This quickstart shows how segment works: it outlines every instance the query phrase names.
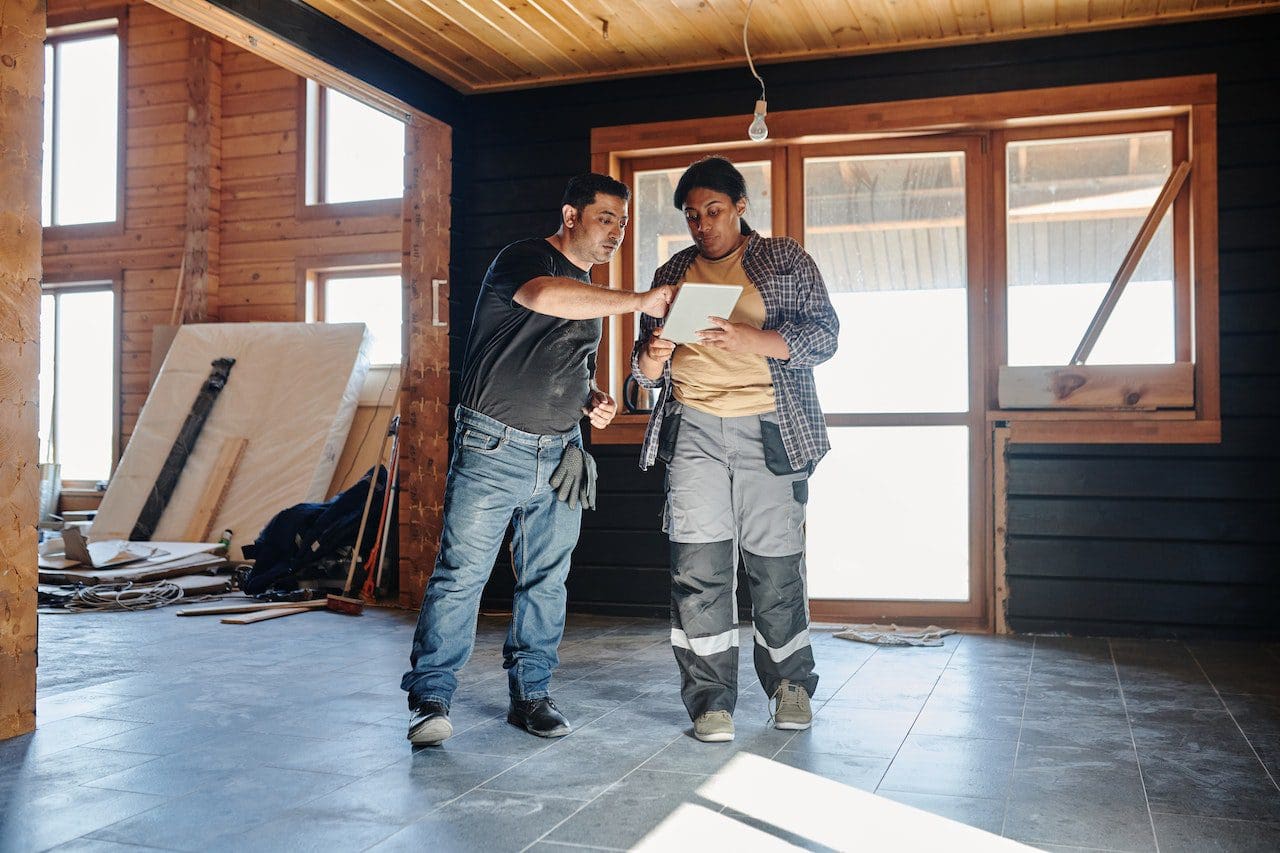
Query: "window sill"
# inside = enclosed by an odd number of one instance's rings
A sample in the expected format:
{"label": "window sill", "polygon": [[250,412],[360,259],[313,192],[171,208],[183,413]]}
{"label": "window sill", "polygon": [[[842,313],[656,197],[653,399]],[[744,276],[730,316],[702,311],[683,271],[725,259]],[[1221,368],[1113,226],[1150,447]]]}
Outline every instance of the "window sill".
{"label": "window sill", "polygon": [[401,215],[403,208],[403,197],[367,200],[337,203],[299,204],[298,215],[299,219],[313,220],[318,219],[361,217],[369,217]]}
{"label": "window sill", "polygon": [[1221,442],[1221,420],[1197,420],[1193,411],[1121,412],[1035,412],[994,410],[987,412],[987,422],[993,426],[1008,428],[1010,442],[1033,444],[1214,444]]}

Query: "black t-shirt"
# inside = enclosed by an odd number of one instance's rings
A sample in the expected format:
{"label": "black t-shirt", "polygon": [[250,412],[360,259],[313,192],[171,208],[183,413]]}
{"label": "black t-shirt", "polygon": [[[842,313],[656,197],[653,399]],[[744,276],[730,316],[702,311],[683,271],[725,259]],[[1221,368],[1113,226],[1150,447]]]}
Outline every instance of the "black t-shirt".
{"label": "black t-shirt", "polygon": [[481,285],[465,355],[460,395],[461,404],[525,432],[541,434],[567,433],[575,426],[589,397],[601,335],[601,319],[568,320],[531,311],[512,301],[515,293],[526,282],[542,276],[566,277],[589,283],[589,275],[542,238],[518,241],[505,247],[492,262]]}

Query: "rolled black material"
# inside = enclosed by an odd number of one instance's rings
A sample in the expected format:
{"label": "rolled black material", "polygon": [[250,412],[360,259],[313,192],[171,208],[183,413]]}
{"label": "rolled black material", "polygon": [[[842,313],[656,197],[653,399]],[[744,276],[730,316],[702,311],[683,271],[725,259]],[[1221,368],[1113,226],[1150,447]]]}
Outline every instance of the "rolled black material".
{"label": "rolled black material", "polygon": [[217,398],[227,382],[231,368],[235,363],[235,358],[220,358],[212,362],[213,369],[201,389],[158,475],[129,537],[133,541],[149,541],[175,489],[181,474]]}

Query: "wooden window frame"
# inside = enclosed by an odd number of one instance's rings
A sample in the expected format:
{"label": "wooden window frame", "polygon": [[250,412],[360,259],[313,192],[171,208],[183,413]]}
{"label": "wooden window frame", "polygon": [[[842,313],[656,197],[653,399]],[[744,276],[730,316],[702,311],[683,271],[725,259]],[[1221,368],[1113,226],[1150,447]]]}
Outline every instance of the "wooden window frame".
{"label": "wooden window frame", "polygon": [[[298,154],[297,211],[300,219],[318,219],[338,217],[395,215],[402,212],[404,200],[404,189],[400,196],[344,202],[327,202],[319,200],[324,198],[325,163],[327,155],[324,128],[327,98],[325,94],[333,88],[313,80],[302,77],[299,81],[298,138]],[[374,109],[386,112],[381,106],[369,103],[357,95],[348,95]],[[403,113],[397,113],[393,117],[402,119]]]}
{"label": "wooden window frame", "polygon": [[[1189,326],[1195,390],[1195,409],[1142,411],[1006,410],[996,405],[996,380],[1005,345],[1003,319],[986,321],[988,339],[1001,348],[985,370],[986,419],[990,425],[1008,425],[1011,441],[1027,443],[1217,443],[1221,437],[1218,308],[1216,117],[1217,81],[1213,74],[770,113],[771,138],[762,144],[747,141],[738,116],[597,128],[591,132],[592,168],[621,179],[635,170],[631,163],[691,159],[714,152],[736,157],[798,159],[800,147],[814,144],[959,132],[987,134],[989,162],[995,162],[994,140],[1043,131],[1056,136],[1085,135],[1105,127],[1146,126],[1164,121],[1175,128],[1174,152],[1185,142],[1194,169],[1174,207],[1177,272],[1191,284],[1190,311],[1179,310],[1181,356],[1187,344],[1184,327]],[[617,318],[605,323],[598,372],[601,387],[619,394],[631,343]],[[992,274],[984,298],[1003,304],[1003,240],[1003,222],[996,222],[994,188],[984,200],[984,235],[1002,234],[982,247]],[[607,430],[592,430],[595,443],[639,444],[647,416],[620,414]],[[626,241],[619,262],[593,267],[593,281],[615,288],[625,287],[631,263]],[[803,186],[788,180],[785,199],[775,183],[774,210],[790,210],[784,232],[795,236],[796,213],[803,205]],[[990,168],[989,184],[1004,183],[1004,169]]]}
{"label": "wooden window frame", "polygon": [[[122,432],[121,377],[123,313],[123,270],[118,269],[88,270],[73,273],[47,273],[41,283],[41,295],[84,292],[111,291],[113,295],[112,374],[111,463],[106,482],[113,476],[122,454],[121,442]],[[63,479],[60,486],[64,492],[98,494],[97,480]]]}
{"label": "wooden window frame", "polygon": [[377,277],[398,273],[401,278],[401,363],[403,366],[408,353],[410,325],[408,284],[403,265],[403,256],[398,252],[314,256],[298,259],[295,303],[297,321],[302,322],[324,322],[324,288],[328,278],[337,277],[346,278]]}
{"label": "wooden window frame", "polygon": [[[116,196],[115,219],[110,221],[64,225],[52,224],[43,228],[44,240],[59,240],[119,236],[125,231],[125,215],[127,147],[128,82],[127,77],[128,7],[120,7],[49,14],[47,19],[45,44],[49,45],[99,36],[109,32],[116,33],[118,45]],[[56,107],[53,122],[53,138],[50,143],[51,158],[51,200],[56,199],[58,126]],[[55,70],[53,86],[55,98],[58,83]]]}
{"label": "wooden window frame", "polygon": [[[635,163],[686,162],[712,152],[740,159],[773,158],[786,164],[787,181],[774,192],[775,224],[780,211],[787,227],[774,230],[803,241],[804,184],[798,179],[806,153],[843,150],[911,147],[910,137],[975,135],[983,148],[979,169],[967,177],[970,376],[970,411],[963,415],[831,415],[830,426],[966,422],[970,427],[971,480],[970,601],[964,602],[836,600],[810,602],[814,619],[932,620],[963,628],[988,629],[997,623],[995,525],[1003,507],[991,498],[998,467],[994,443],[1217,443],[1221,436],[1218,307],[1216,116],[1216,75],[1179,77],[770,113],[771,139],[762,144],[746,141],[741,116],[597,128],[592,131],[592,169],[624,180],[635,172]],[[1189,355],[1194,364],[1195,409],[1142,411],[1001,410],[996,404],[997,376],[1005,355],[1004,141],[1040,132],[1055,137],[1096,134],[1103,129],[1161,125],[1173,127],[1175,165],[1180,148],[1189,152],[1193,172],[1174,204],[1175,230],[1176,355]],[[629,373],[631,318],[612,318],[605,324],[598,374],[602,387],[619,393],[618,372]],[[595,443],[639,444],[649,416],[620,414],[608,429],[591,431]],[[593,282],[616,288],[626,287],[635,261],[626,241],[618,262],[593,267]]]}

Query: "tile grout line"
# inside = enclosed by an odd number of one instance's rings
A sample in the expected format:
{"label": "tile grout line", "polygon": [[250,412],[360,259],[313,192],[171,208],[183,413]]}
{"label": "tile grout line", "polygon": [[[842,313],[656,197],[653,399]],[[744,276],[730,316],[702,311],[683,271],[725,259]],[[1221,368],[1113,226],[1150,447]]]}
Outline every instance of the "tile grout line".
{"label": "tile grout line", "polygon": [[1262,767],[1264,773],[1276,789],[1280,792],[1280,785],[1258,753],[1250,738],[1245,732],[1234,714],[1226,703],[1216,684],[1205,669],[1192,649],[1184,643],[1183,645],[1214,691],[1231,721],[1235,725],[1251,752]]}
{"label": "tile grout line", "polygon": [[1115,655],[1113,642],[1108,638],[1107,643],[1123,708],[1126,716],[1126,724],[1129,730],[1130,740],[1138,770],[1139,778],[1142,789],[1156,853],[1160,852],[1160,845],[1143,771],[1141,759],[1136,747],[1136,737],[1133,730],[1132,719],[1128,709],[1126,696]]}
{"label": "tile grout line", "polygon": [[1029,702],[1031,676],[1033,672],[1035,655],[1038,638],[1032,637],[1031,653],[1029,657],[1026,681],[1024,685],[1024,702],[1019,721],[1019,728],[1016,740],[1014,760],[1008,789],[1006,791],[1004,813],[1002,817],[1000,832],[1001,837],[1005,837],[1009,810],[1016,773],[1027,706]]}
{"label": "tile grout line", "polygon": [[[496,779],[507,772],[554,747],[558,743],[564,739],[561,738],[552,739],[547,745],[535,751],[490,777],[485,779],[476,785],[452,798],[439,804],[434,808],[426,812],[419,818],[397,831],[398,832],[414,824],[431,815],[436,814],[466,796],[480,789],[486,784]],[[603,791],[595,797],[585,803],[562,821],[551,828],[547,833],[531,842],[529,846],[537,843],[545,838],[545,835],[553,831],[566,821],[571,818],[601,795],[611,789],[617,782],[611,784]],[[599,717],[594,718],[590,722],[595,722],[612,713],[625,705],[629,704],[639,698],[639,694],[630,700],[619,705]],[[665,641],[661,640],[657,640],[642,647],[639,651],[643,651]],[[383,839],[369,846],[371,847],[382,843],[387,839]],[[521,796],[537,797],[537,794],[522,794]],[[634,769],[623,776],[624,779],[634,771]],[[493,756],[501,758],[506,756]],[[621,630],[621,625],[620,627],[615,630]],[[493,719],[498,719],[501,717],[496,717]]]}
{"label": "tile grout line", "polygon": [[948,667],[965,638],[963,634],[956,633],[960,638],[948,657],[947,661],[939,672],[924,702],[917,711],[913,720],[902,740],[886,767],[884,772],[872,792],[874,795],[878,790],[880,785],[896,760],[907,738],[910,737],[911,733],[932,696],[933,691]]}
{"label": "tile grout line", "polygon": [[553,826],[529,844],[522,848],[521,853],[528,850],[536,844],[546,840],[549,835],[566,823],[601,797],[623,782],[638,770],[653,757],[684,736],[683,732],[664,744],[617,780],[611,783],[593,797]]}

